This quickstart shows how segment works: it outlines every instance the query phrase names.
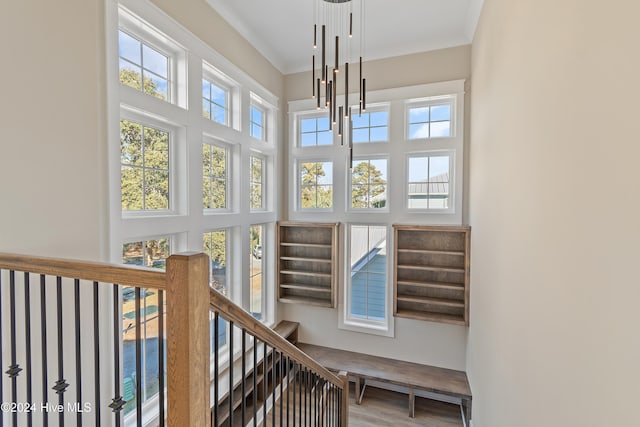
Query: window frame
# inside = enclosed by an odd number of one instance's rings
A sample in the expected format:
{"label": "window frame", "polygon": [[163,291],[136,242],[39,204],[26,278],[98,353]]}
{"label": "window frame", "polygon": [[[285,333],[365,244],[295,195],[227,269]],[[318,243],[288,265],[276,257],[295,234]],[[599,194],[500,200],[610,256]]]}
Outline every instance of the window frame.
{"label": "window frame", "polygon": [[[349,168],[347,169],[350,173],[347,178],[348,179],[347,208],[347,212],[385,213],[391,211],[389,194],[390,182],[390,159],[389,155],[372,155],[370,156],[362,155],[353,157],[353,165],[357,164],[357,162],[365,160],[369,162],[377,160],[385,160],[387,169],[386,173],[387,177],[383,194],[386,193],[387,197],[385,200],[385,206],[378,208],[368,206],[364,208],[358,208],[353,206],[353,170]],[[367,185],[371,185],[369,182]]]}
{"label": "window frame", "polygon": [[[249,109],[249,135],[256,140],[264,142],[268,142],[267,135],[267,115],[268,111],[266,107],[265,107],[259,103],[252,100]],[[262,114],[262,122],[258,123],[253,121],[252,112],[253,108],[258,111]],[[253,127],[255,124],[261,128],[261,133],[260,137],[253,135]]]}
{"label": "window frame", "polygon": [[[421,212],[435,214],[451,214],[455,213],[454,201],[456,200],[456,173],[455,169],[456,161],[456,154],[454,150],[428,150],[430,151],[408,153],[406,156],[406,172],[404,193],[405,209],[410,212]],[[448,155],[449,159],[449,182],[448,180],[449,191],[448,195],[449,205],[447,208],[413,208],[409,206],[409,187],[414,181],[409,181],[410,165],[410,158],[420,158],[443,157]]]}
{"label": "window frame", "polygon": [[[404,116],[405,128],[405,141],[430,141],[456,138],[456,120],[457,104],[455,95],[443,95],[424,98],[407,100],[405,104]],[[431,123],[434,123],[429,116],[429,122],[422,122],[410,123],[410,110],[416,108],[421,108],[428,107],[430,112],[432,106],[449,105],[450,111],[449,129],[450,131],[448,136],[431,136]],[[418,123],[427,123],[429,126],[429,136],[420,138],[411,138],[410,131],[411,124],[415,124]],[[434,121],[437,122],[445,122],[443,121]]]}
{"label": "window frame", "polygon": [[[335,194],[333,190],[335,186],[334,167],[332,159],[303,159],[297,159],[295,171],[296,177],[296,210],[304,212],[331,212],[334,210],[335,200]],[[300,175],[300,169],[302,163],[331,163],[332,168],[331,181],[331,188],[332,192],[331,199],[331,206],[327,208],[318,208],[320,207],[306,208],[302,207],[302,191],[303,187]],[[316,177],[316,182],[313,187],[317,189],[318,185]]]}
{"label": "window frame", "polygon": [[[353,132],[357,129],[368,129],[369,140],[360,142],[354,141],[353,144],[359,146],[365,144],[388,144],[391,140],[391,112],[389,103],[377,103],[379,104],[368,105],[366,110],[361,113],[363,114],[367,114],[369,118],[369,126],[365,127],[357,128],[353,125]],[[385,126],[371,126],[371,120],[370,113],[387,112],[387,120]],[[371,141],[371,128],[380,128],[382,127],[387,127],[386,138],[387,139]],[[352,121],[360,114],[357,106],[352,106]]]}
{"label": "window frame", "polygon": [[[212,147],[223,149],[225,152],[225,174],[224,178],[225,186],[225,208],[208,208],[203,205],[202,208],[205,215],[208,215],[222,213],[228,213],[233,211],[232,207],[233,201],[233,161],[233,146],[204,135],[202,143],[203,147],[206,144]],[[209,185],[214,177],[209,174]],[[204,166],[202,166],[203,180],[204,184]],[[205,156],[203,152],[201,156]]]}
{"label": "window frame", "polygon": [[[318,127],[317,120],[326,118],[329,122],[331,119],[326,112],[320,112],[315,111],[311,112],[305,112],[296,115],[296,121],[295,125],[297,140],[297,148],[304,149],[311,149],[335,146],[335,136],[332,130],[328,129],[331,136],[331,144],[318,144],[318,137],[320,132],[325,132],[325,130],[321,131],[318,131]],[[316,120],[316,128],[315,132],[302,132],[302,120],[308,120],[312,119]],[[315,134],[316,145],[302,146],[302,134]]]}
{"label": "window frame", "polygon": [[[389,251],[392,246],[392,229],[391,225],[384,223],[360,222],[350,222],[345,225],[345,232],[344,277],[344,284],[343,296],[339,312],[339,329],[389,337],[394,337],[394,317],[392,311],[393,294],[392,277],[392,262],[393,254]],[[381,320],[367,319],[351,316],[351,305],[352,286],[351,273],[351,245],[352,227],[385,227],[386,235],[386,243],[387,253],[385,263],[385,319]]]}

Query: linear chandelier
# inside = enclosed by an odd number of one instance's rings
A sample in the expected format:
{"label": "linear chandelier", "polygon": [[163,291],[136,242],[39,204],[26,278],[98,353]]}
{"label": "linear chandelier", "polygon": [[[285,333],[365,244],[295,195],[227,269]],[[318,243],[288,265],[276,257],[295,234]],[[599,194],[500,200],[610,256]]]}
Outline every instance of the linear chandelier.
{"label": "linear chandelier", "polygon": [[[353,5],[356,1],[348,0],[314,0],[313,48],[312,65],[312,97],[316,99],[317,109],[327,109],[329,113],[329,127],[340,139],[342,146],[345,142],[345,133],[348,132],[349,156],[349,165],[351,169],[353,156],[352,131],[352,108],[349,102],[349,71],[353,58],[358,57],[359,77],[359,102],[357,107],[359,115],[366,110],[366,80],[363,75],[364,37],[364,0],[358,0],[360,8],[354,27],[354,16]],[[343,74],[344,103],[338,107],[337,94]],[[333,59],[332,64],[328,63]]]}

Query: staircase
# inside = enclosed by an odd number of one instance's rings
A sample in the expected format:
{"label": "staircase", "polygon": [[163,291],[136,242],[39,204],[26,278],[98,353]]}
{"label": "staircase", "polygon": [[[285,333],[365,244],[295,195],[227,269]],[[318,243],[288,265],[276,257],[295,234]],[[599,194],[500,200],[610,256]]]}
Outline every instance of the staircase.
{"label": "staircase", "polygon": [[[0,416],[0,426],[64,425],[79,426],[115,425],[200,427],[219,426],[348,426],[348,383],[346,373],[334,375],[301,351],[292,343],[209,286],[209,260],[206,255],[191,253],[173,255],[166,260],[166,273],[137,267],[0,253],[0,365],[5,374],[1,376],[0,400],[10,405]],[[127,287],[126,298],[134,314],[126,320],[131,328],[128,349],[135,343],[135,370],[130,374],[134,381],[123,382],[123,287]],[[157,375],[157,385],[145,379],[150,365],[167,375]],[[155,334],[156,352],[150,352],[149,333]],[[148,305],[149,295],[154,295],[155,307]]]}

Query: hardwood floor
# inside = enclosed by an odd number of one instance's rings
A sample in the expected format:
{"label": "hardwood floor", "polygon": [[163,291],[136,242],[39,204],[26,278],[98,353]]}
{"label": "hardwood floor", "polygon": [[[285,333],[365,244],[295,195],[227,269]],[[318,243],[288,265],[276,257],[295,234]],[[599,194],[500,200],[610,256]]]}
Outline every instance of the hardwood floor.
{"label": "hardwood floor", "polygon": [[416,397],[415,408],[415,418],[409,418],[408,413],[408,395],[371,387],[367,387],[364,398],[361,405],[356,405],[354,398],[354,384],[351,383],[349,413],[350,427],[409,427],[413,426],[430,427],[463,427],[459,405],[452,404]]}

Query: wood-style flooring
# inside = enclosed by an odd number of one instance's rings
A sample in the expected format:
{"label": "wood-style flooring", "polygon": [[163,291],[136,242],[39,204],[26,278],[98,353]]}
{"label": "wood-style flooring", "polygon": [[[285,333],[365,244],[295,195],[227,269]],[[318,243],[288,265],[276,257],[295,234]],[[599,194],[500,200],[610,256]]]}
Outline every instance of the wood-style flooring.
{"label": "wood-style flooring", "polygon": [[415,418],[409,418],[408,413],[408,398],[406,394],[399,393],[367,386],[364,397],[361,405],[356,405],[354,397],[354,384],[351,384],[349,414],[350,427],[410,427],[414,426],[429,427],[463,427],[460,409],[458,405],[440,402],[415,396]]}

